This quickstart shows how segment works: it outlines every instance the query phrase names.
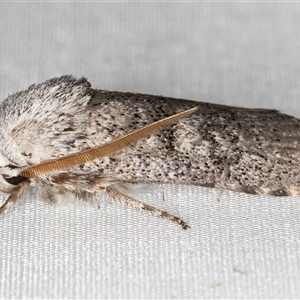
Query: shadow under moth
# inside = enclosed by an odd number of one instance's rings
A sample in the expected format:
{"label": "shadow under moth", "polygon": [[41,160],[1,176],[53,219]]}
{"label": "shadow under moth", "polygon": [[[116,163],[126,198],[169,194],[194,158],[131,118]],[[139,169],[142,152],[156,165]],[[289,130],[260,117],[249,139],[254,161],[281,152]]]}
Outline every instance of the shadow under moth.
{"label": "shadow under moth", "polygon": [[300,161],[300,120],[280,113],[276,110],[239,108],[142,94],[115,92],[93,89],[86,78],[76,79],[70,75],[48,80],[42,84],[32,85],[26,90],[8,96],[0,106],[0,191],[10,195],[0,209],[0,215],[17,203],[31,184],[36,188],[41,198],[53,203],[60,202],[62,198],[97,199],[100,190],[104,190],[113,198],[117,198],[136,208],[149,211],[155,215],[176,222],[184,229],[189,228],[188,224],[178,217],[141,202],[123,193],[127,185],[138,183],[168,183],[189,184],[255,194],[285,196],[300,194],[300,174],[296,167]]}

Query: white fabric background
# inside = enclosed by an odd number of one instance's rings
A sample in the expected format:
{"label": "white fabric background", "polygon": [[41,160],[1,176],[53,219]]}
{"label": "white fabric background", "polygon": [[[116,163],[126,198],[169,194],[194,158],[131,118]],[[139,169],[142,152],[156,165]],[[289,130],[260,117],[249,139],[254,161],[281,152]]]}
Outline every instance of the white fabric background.
{"label": "white fabric background", "polygon": [[[179,215],[190,224],[191,230],[184,231],[178,226],[113,201],[103,194],[101,211],[91,204],[76,203],[55,208],[38,200],[33,191],[27,194],[23,201],[8,214],[0,217],[0,298],[82,299],[100,298],[121,299],[132,298],[159,299],[282,298],[298,298],[300,294],[300,267],[299,248],[300,242],[299,197],[280,198],[255,196],[218,190],[219,203],[210,189],[198,187],[169,185],[165,187],[166,202],[162,200],[159,185],[153,185],[136,192],[136,198]],[[88,77],[94,87],[111,90],[149,93],[233,105],[251,107],[276,108],[286,113],[299,117],[300,73],[299,3],[0,3],[0,10],[0,83],[0,98],[4,99],[10,93],[27,88],[29,84],[41,82],[52,77],[67,74]]]}

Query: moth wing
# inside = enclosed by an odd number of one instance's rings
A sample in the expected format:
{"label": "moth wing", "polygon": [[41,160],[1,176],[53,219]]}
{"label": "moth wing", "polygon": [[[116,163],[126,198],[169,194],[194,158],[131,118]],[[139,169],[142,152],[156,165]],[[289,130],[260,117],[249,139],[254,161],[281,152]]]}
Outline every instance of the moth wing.
{"label": "moth wing", "polygon": [[[275,110],[257,109],[247,109],[181,100],[148,95],[99,91],[93,100],[95,107],[101,107],[100,111],[106,113],[101,120],[101,127],[109,133],[104,136],[104,140],[109,139],[118,134],[122,136],[132,130],[154,121],[198,105],[199,109],[196,113],[171,125],[166,129],[115,154],[93,163],[96,170],[105,175],[122,181],[139,182],[162,182],[190,184],[222,188],[249,193],[273,195],[290,195],[299,194],[299,172],[297,167],[300,159],[300,121],[293,117],[282,114]],[[94,168],[90,164],[87,168]]]}
{"label": "moth wing", "polygon": [[3,142],[2,153],[10,161],[19,166],[38,163],[76,153],[112,141],[146,125],[198,105],[198,111],[189,117],[181,120],[156,134],[114,154],[73,169],[67,172],[89,176],[93,174],[99,177],[124,182],[172,182],[222,188],[252,193],[282,195],[299,194],[299,175],[298,166],[300,158],[299,148],[300,126],[299,120],[272,110],[239,108],[140,94],[112,92],[91,89],[90,84],[84,79],[77,80],[68,76],[51,80],[41,85],[32,86],[28,90],[9,96],[2,106],[1,116],[4,121],[1,126],[1,133]]}

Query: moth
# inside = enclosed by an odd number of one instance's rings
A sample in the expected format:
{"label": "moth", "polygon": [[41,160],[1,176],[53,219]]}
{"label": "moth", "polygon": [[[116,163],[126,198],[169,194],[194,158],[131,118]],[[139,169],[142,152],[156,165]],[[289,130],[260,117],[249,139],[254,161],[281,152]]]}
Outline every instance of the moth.
{"label": "moth", "polygon": [[113,92],[92,88],[86,78],[77,79],[68,75],[44,81],[44,83],[31,85],[28,89],[8,96],[0,105],[0,191],[10,195],[0,209],[1,214],[17,203],[30,185],[36,188],[40,197],[51,203],[56,203],[65,198],[96,199],[100,191],[104,190],[113,198],[117,198],[136,208],[148,211],[157,216],[176,222],[185,230],[190,226],[180,218],[141,202],[129,196],[127,190],[136,183],[165,183],[188,184],[254,194],[283,196],[300,195],[300,176],[298,166],[300,159],[300,120],[274,110],[241,108],[134,93]]}

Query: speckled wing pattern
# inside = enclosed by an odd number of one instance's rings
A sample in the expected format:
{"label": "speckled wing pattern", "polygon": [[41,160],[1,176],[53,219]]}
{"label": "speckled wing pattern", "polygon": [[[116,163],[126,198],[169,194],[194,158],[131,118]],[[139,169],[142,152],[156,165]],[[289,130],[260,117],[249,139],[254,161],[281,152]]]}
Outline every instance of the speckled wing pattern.
{"label": "speckled wing pattern", "polygon": [[[149,95],[93,90],[85,79],[77,80],[70,76],[64,76],[44,83],[45,88],[37,106],[32,112],[19,107],[18,103],[14,103],[14,108],[10,107],[4,116],[0,115],[1,119],[11,124],[11,134],[25,161],[12,163],[34,164],[71,154],[106,143],[153,122],[187,109],[198,106],[198,111],[189,117],[179,121],[166,129],[111,156],[75,169],[81,174],[97,174],[117,181],[134,182],[156,182],[189,184],[227,189],[236,191],[270,195],[286,195],[299,194],[300,176],[297,166],[300,160],[300,120],[280,113],[274,110],[239,108]],[[59,98],[52,92],[51,98],[48,102],[44,94],[50,94],[51,89],[57,93],[58,85],[63,91],[63,96],[54,103],[53,98]],[[23,101],[18,101],[27,108],[31,106]],[[24,98],[17,95],[14,100]],[[11,99],[4,104],[11,104]],[[31,94],[26,90],[23,94]]]}
{"label": "speckled wing pattern", "polygon": [[96,111],[107,112],[107,116],[103,115],[103,129],[108,128],[106,139],[113,133],[108,130],[114,127],[118,133],[121,128],[121,134],[125,134],[129,128],[134,129],[167,116],[194,107],[198,104],[199,110],[188,118],[179,121],[163,131],[113,156],[97,163],[97,168],[106,175],[122,181],[163,182],[190,184],[227,189],[235,191],[267,195],[295,195],[300,193],[300,175],[297,167],[300,159],[300,121],[295,118],[282,114],[274,110],[250,109],[232,107],[152,96],[136,94],[99,91],[95,97],[101,109]]}
{"label": "speckled wing pattern", "polygon": [[0,112],[0,117],[2,121],[0,137],[2,141],[1,150],[3,168],[9,164],[19,167],[36,164],[92,148],[114,140],[146,125],[188,109],[198,106],[198,111],[187,118],[182,119],[167,128],[112,155],[60,173],[39,178],[38,183],[63,186],[67,190],[72,190],[70,184],[77,185],[77,194],[82,187],[83,193],[93,193],[92,182],[99,180],[105,181],[107,187],[111,181],[113,184],[148,182],[189,184],[255,194],[284,196],[300,194],[300,178],[298,166],[300,161],[300,120],[280,113],[275,110],[239,108],[142,94],[115,92],[92,89],[86,78],[76,79],[69,75],[49,80],[42,84],[31,86],[28,90],[11,95],[3,103]]}

